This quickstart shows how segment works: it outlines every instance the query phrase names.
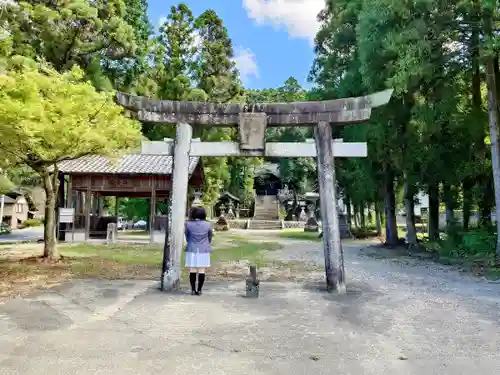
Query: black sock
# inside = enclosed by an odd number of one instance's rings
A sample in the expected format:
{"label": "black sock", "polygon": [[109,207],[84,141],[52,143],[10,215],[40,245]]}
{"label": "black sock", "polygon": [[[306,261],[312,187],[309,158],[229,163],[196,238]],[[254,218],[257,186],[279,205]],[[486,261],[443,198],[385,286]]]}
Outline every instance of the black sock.
{"label": "black sock", "polygon": [[198,276],[198,292],[201,292],[205,279],[205,274],[203,273],[199,273]]}
{"label": "black sock", "polygon": [[196,272],[190,272],[189,277],[192,290],[193,291],[197,290],[195,289],[196,281],[196,274],[197,276]]}

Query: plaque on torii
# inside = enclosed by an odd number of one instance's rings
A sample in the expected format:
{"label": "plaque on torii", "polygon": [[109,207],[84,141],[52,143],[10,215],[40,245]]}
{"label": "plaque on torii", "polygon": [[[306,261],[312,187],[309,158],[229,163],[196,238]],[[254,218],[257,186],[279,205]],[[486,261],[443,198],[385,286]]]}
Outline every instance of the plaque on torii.
{"label": "plaque on torii", "polygon": [[[187,197],[189,156],[255,156],[288,157],[311,156],[317,159],[320,196],[320,205],[323,227],[323,244],[325,255],[325,268],[327,291],[345,292],[345,278],[336,199],[336,183],[334,161],[334,157],[367,157],[367,147],[365,142],[341,142],[333,140],[331,125],[350,124],[363,122],[370,119],[372,109],[387,104],[394,90],[390,89],[365,96],[332,100],[282,103],[268,103],[251,105],[232,103],[218,103],[158,100],[117,92],[117,102],[134,113],[139,121],[152,123],[177,124],[175,140],[143,142],[142,153],[150,154],[173,155],[173,163],[171,201],[165,245],[164,262],[162,277],[162,287],[165,291],[179,288],[184,230],[184,220]],[[287,143],[273,142],[266,143],[265,138],[267,126],[314,126],[314,142]],[[192,124],[208,126],[238,126],[238,142],[204,142],[192,138]]]}

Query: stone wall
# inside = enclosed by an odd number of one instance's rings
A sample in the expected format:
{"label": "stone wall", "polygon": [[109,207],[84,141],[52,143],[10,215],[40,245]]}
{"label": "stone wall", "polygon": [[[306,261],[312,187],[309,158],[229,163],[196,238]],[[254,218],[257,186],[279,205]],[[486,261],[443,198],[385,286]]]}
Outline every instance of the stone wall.
{"label": "stone wall", "polygon": [[[247,219],[243,220],[228,220],[229,225],[229,229],[246,229],[247,225]],[[218,220],[216,220],[212,220],[210,221],[214,226],[217,221]]]}
{"label": "stone wall", "polygon": [[[228,220],[230,229],[247,229],[247,221],[249,220],[243,219],[236,219],[234,220]],[[306,222],[298,221],[283,221],[284,227],[284,229],[303,229],[305,226]],[[211,224],[215,224],[216,220],[211,220]]]}
{"label": "stone wall", "polygon": [[284,221],[284,229],[303,229],[305,226],[306,222],[304,221]]}

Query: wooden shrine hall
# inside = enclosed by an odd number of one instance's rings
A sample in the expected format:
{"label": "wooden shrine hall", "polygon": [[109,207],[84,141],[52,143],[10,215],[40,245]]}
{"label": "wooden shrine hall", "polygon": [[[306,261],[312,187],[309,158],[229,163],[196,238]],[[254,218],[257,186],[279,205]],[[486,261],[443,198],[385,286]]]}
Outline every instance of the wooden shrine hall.
{"label": "wooden shrine hall", "polygon": [[[170,195],[172,181],[173,157],[165,155],[150,155],[138,153],[124,155],[115,159],[97,155],[91,155],[72,160],[63,161],[58,164],[60,184],[59,195],[59,207],[75,208],[74,230],[78,232],[84,232],[84,241],[93,238],[105,238],[108,223],[118,222],[118,209],[111,215],[106,215],[103,198],[109,196],[116,197],[118,203],[119,198],[128,197],[146,198],[150,199],[149,233],[151,238],[153,230],[158,230],[165,226],[166,217],[160,217],[156,215],[156,203],[161,200],[165,201]],[[200,157],[191,157],[189,163],[189,186],[196,191],[204,186],[204,176]],[[159,225],[162,220],[164,225]],[[65,238],[60,236],[61,241]]]}

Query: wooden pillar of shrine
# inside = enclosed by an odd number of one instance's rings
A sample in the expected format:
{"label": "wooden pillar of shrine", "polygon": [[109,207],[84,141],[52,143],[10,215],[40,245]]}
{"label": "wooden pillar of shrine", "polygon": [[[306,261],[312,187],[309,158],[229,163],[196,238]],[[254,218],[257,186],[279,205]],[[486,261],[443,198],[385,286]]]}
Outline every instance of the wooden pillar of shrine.
{"label": "wooden pillar of shrine", "polygon": [[66,223],[59,223],[59,208],[65,208],[65,180],[64,173],[60,172],[59,171],[58,176],[59,183],[56,210],[56,218],[58,226],[58,241],[65,241],[65,231],[67,226]]}
{"label": "wooden pillar of shrine", "polygon": [[103,196],[100,194],[98,194],[96,198],[97,204],[97,215],[98,217],[102,217],[104,214],[104,196]]}
{"label": "wooden pillar of shrine", "polygon": [[118,222],[119,216],[119,198],[117,195],[115,198],[115,210],[114,214],[116,217]]}
{"label": "wooden pillar of shrine", "polygon": [[[68,174],[68,179],[66,187],[67,193],[66,203],[66,207],[71,208],[73,208],[73,185],[72,176]],[[66,224],[66,230],[64,234],[64,241],[65,239],[65,242],[69,235],[69,231],[71,228],[71,232],[74,233],[75,224],[76,218],[76,212],[73,216],[73,221],[70,225]],[[73,233],[72,238],[74,241],[74,235]]]}
{"label": "wooden pillar of shrine", "polygon": [[92,200],[91,181],[91,177],[88,177],[88,181],[87,188],[85,194],[84,206],[85,220],[85,241],[88,241],[90,238],[90,228],[91,224],[90,222],[91,218]]}
{"label": "wooden pillar of shrine", "polygon": [[68,175],[67,188],[67,196],[66,207],[71,208],[73,208],[73,187],[72,176],[70,175]]}
{"label": "wooden pillar of shrine", "polygon": [[150,208],[149,229],[149,237],[150,243],[154,243],[154,230],[155,226],[156,208],[156,180],[154,176],[151,180],[152,186],[150,202]]}
{"label": "wooden pillar of shrine", "polygon": [[75,212],[77,215],[82,213],[82,194],[80,191],[76,191],[75,194]]}

